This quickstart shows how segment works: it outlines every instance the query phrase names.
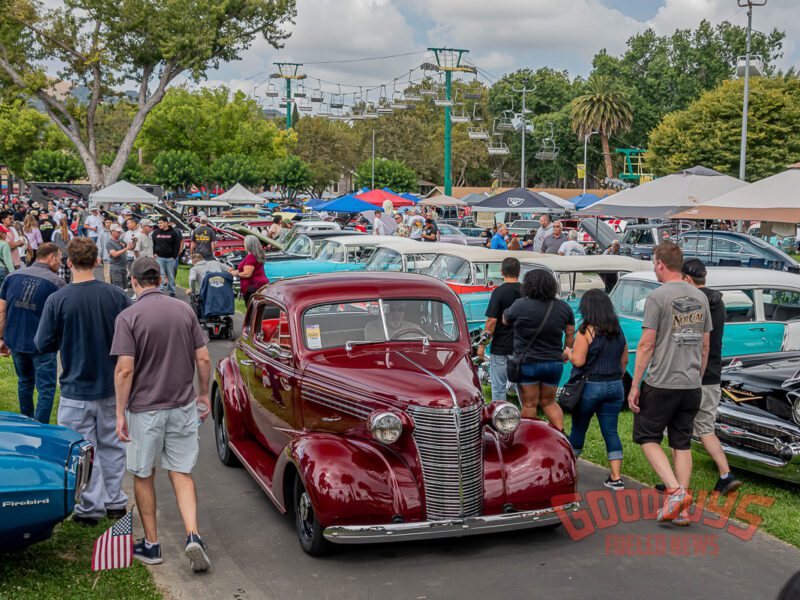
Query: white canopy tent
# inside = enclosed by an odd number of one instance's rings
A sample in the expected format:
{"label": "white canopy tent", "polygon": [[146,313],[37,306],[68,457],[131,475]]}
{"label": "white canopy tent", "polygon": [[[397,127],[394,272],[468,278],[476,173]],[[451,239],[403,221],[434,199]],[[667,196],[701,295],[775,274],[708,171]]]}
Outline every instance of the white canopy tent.
{"label": "white canopy tent", "polygon": [[800,223],[800,162],[790,166],[787,170],[724,194],[700,206],[675,215],[676,218],[700,219],[720,219],[753,220],[793,224]]}
{"label": "white canopy tent", "polygon": [[437,207],[458,207],[467,206],[467,203],[451,196],[444,195],[440,195],[421,200],[419,204],[424,206]]}
{"label": "white canopy tent", "polygon": [[246,189],[245,187],[238,183],[222,194],[215,197],[215,200],[232,204],[257,205],[263,204],[264,199]]}
{"label": "white canopy tent", "polygon": [[750,185],[745,182],[704,167],[697,166],[677,173],[659,178],[639,186],[622,191],[607,197],[593,204],[583,211],[588,214],[594,214],[617,217],[671,218],[677,213],[694,208],[732,191]]}
{"label": "white canopy tent", "polygon": [[144,204],[156,204],[160,202],[160,199],[146,191],[126,181],[122,180],[107,187],[101,190],[94,192],[89,195],[89,206],[92,207],[99,205],[103,205],[107,207],[116,204],[129,204],[133,203]]}
{"label": "white canopy tent", "polygon": [[575,205],[571,202],[553,194],[548,192],[542,191],[537,192],[557,203],[565,209],[563,210],[571,211],[575,211]]}

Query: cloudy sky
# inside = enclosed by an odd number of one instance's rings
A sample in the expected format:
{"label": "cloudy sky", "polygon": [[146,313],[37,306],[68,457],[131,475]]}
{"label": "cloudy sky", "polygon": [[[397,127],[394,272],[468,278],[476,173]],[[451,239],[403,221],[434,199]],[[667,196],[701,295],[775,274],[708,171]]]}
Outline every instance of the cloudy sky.
{"label": "cloudy sky", "polygon": [[[572,74],[586,75],[590,71],[591,58],[598,49],[605,47],[613,54],[623,51],[628,37],[651,26],[659,33],[669,33],[678,28],[693,28],[704,18],[717,22],[727,20],[740,25],[746,25],[746,10],[737,6],[737,0],[491,0],[297,0],[297,19],[285,47],[278,52],[259,39],[239,60],[210,73],[207,85],[224,84],[263,96],[273,61],[303,62],[310,89],[319,85],[326,91],[337,90],[337,83],[353,86],[373,86],[402,76],[408,82],[408,71],[425,60],[425,48],[430,45],[468,48],[470,60],[483,70],[497,76],[521,67],[566,69]],[[785,30],[783,68],[800,62],[800,47],[794,42],[800,34],[800,3],[796,0],[769,0],[768,6],[754,8],[754,28],[765,32],[777,27]],[[363,60],[397,53],[408,55],[382,60]],[[342,91],[353,92],[356,88],[344,87]]]}

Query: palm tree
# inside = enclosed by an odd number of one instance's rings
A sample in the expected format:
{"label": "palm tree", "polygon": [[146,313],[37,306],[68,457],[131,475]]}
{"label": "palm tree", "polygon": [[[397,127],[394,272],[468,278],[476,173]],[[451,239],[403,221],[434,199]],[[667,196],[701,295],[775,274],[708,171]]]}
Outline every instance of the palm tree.
{"label": "palm tree", "polygon": [[606,173],[608,177],[613,177],[613,167],[610,153],[608,137],[622,131],[630,130],[633,120],[633,113],[626,94],[615,87],[611,78],[607,76],[592,74],[587,81],[587,93],[578,97],[573,100],[571,112],[571,123],[573,129],[581,139],[589,133],[595,131],[599,132],[603,150]]}

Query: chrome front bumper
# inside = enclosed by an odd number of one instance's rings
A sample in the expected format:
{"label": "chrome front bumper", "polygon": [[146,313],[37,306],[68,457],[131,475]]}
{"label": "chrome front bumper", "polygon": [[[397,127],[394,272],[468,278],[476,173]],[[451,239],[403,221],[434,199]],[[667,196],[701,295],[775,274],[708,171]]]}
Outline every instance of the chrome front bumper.
{"label": "chrome front bumper", "polygon": [[[722,448],[731,467],[735,467],[744,470],[760,474],[769,477],[793,483],[800,484],[800,450],[794,448],[792,457],[787,460],[732,445],[721,441]],[[699,441],[693,440],[693,445],[700,450],[705,450]]]}
{"label": "chrome front bumper", "polygon": [[578,501],[564,505],[550,508],[459,519],[378,525],[356,525],[327,527],[323,532],[324,537],[331,542],[339,544],[354,544],[392,542],[459,537],[539,527],[556,524],[561,521],[560,512],[567,513],[575,511],[580,507]]}

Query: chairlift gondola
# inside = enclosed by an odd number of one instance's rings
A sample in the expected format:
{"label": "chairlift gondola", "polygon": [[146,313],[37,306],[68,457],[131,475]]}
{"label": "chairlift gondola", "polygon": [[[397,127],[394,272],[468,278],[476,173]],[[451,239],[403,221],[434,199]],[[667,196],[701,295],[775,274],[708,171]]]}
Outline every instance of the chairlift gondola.
{"label": "chairlift gondola", "polygon": [[381,85],[381,90],[378,102],[376,111],[379,115],[383,115],[392,114],[393,110],[390,105],[390,100],[387,94],[385,85]]}
{"label": "chairlift gondola", "polygon": [[535,159],[542,160],[552,161],[558,159],[559,151],[556,144],[554,136],[554,126],[552,122],[550,124],[550,135],[543,138],[541,144],[540,148],[535,154]]}
{"label": "chairlift gondola", "polygon": [[483,120],[482,115],[482,111],[478,110],[480,106],[478,103],[475,103],[473,107],[472,118],[471,120],[474,122],[482,122]]}
{"label": "chairlift gondola", "polygon": [[[435,97],[438,93],[435,87],[435,82],[427,76],[421,83],[419,92],[421,96],[431,97]],[[426,82],[430,81],[430,86],[426,88]]]}
{"label": "chairlift gondola", "polygon": [[300,112],[312,112],[312,106],[309,100],[308,100],[301,96],[301,100],[297,103],[297,107]]}
{"label": "chairlift gondola", "polygon": [[339,85],[339,89],[337,94],[332,94],[330,102],[330,109],[342,109],[344,106],[344,97],[341,91],[341,85]]}
{"label": "chairlift gondola", "polygon": [[469,123],[471,120],[469,115],[464,107],[463,103],[454,104],[453,113],[451,116],[451,123]]}
{"label": "chairlift gondola", "polygon": [[440,82],[436,87],[437,92],[434,98],[434,105],[438,107],[451,107],[455,104],[452,99],[447,97],[447,89],[445,85]]}
{"label": "chairlift gondola", "polygon": [[508,155],[510,152],[508,145],[502,140],[502,136],[495,136],[496,139],[490,140],[487,144],[487,150],[489,155]]}
{"label": "chairlift gondola", "polygon": [[323,101],[320,105],[317,114],[320,117],[324,117],[326,118],[331,116],[331,113],[329,103]]}
{"label": "chairlift gondola", "polygon": [[402,93],[397,91],[397,82],[395,79],[393,87],[393,93],[389,105],[391,109],[396,110],[404,110],[409,108],[408,104],[406,103]]}
{"label": "chairlift gondola", "polygon": [[310,101],[313,103],[322,103],[324,99],[324,95],[321,89],[316,89],[318,90],[313,90],[310,97]]}
{"label": "chairlift gondola", "polygon": [[298,86],[294,93],[294,96],[298,98],[306,98],[307,94],[305,87],[303,85],[299,85],[301,86]]}
{"label": "chairlift gondola", "polygon": [[280,95],[277,87],[274,83],[269,83],[265,91],[265,97],[276,98]]}
{"label": "chairlift gondola", "polygon": [[494,123],[494,130],[497,132],[511,132],[515,131],[514,121],[515,115],[514,110],[505,110],[500,117],[495,118]]}
{"label": "chairlift gondola", "polygon": [[486,130],[481,127],[468,127],[467,131],[469,139],[474,140],[484,141],[489,139],[489,134]]}

